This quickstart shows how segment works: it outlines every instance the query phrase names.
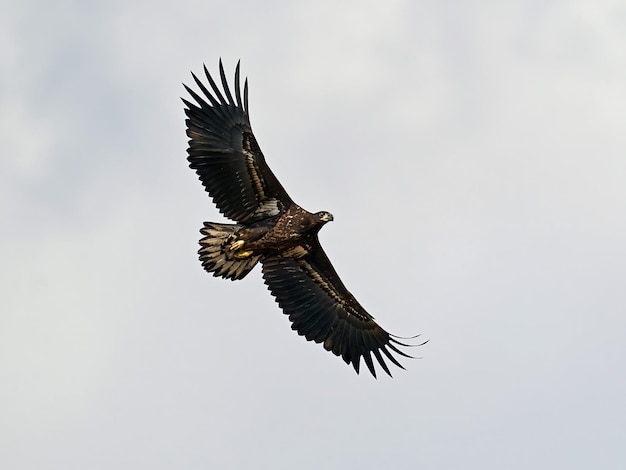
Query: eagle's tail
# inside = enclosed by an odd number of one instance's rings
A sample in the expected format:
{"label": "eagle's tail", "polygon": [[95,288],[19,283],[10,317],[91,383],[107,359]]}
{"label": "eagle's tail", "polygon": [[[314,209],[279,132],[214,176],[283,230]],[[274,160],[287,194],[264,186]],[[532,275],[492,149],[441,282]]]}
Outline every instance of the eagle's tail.
{"label": "eagle's tail", "polygon": [[234,233],[242,226],[235,224],[221,224],[208,222],[204,222],[204,226],[200,231],[205,237],[200,240],[201,247],[198,252],[202,264],[206,271],[211,272],[214,276],[234,280],[242,279],[249,273],[259,260],[260,256],[250,256],[243,258],[238,258],[233,256],[233,252],[229,248],[229,244],[234,240]]}

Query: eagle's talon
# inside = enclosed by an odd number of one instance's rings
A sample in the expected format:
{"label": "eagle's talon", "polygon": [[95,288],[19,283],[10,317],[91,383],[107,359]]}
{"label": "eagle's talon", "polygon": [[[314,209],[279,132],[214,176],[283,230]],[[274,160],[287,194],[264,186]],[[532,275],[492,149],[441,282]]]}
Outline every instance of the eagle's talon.
{"label": "eagle's talon", "polygon": [[[242,259],[247,258],[253,254],[253,251],[237,251],[234,256],[236,257],[234,258]],[[242,244],[244,243],[242,242],[241,242]]]}
{"label": "eagle's talon", "polygon": [[238,249],[242,248],[245,243],[243,240],[238,240],[234,242],[232,242],[229,246],[230,250],[235,251],[240,250]]}

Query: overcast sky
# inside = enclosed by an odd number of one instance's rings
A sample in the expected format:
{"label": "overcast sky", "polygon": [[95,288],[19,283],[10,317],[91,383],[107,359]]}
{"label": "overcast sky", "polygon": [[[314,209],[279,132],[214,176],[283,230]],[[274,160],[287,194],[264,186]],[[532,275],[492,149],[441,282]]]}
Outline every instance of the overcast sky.
{"label": "overcast sky", "polygon": [[[626,7],[621,1],[308,1],[51,2],[2,0],[0,32],[0,469],[375,469],[626,469],[626,60]],[[356,374],[338,358],[296,335],[263,284],[259,268],[237,283],[214,278],[202,270],[196,254],[202,221],[223,221],[186,162],[182,84],[205,63],[214,72],[221,56],[230,77],[239,58],[249,82],[252,127],[268,162],[294,200],[310,211],[329,210],[336,219],[321,231],[321,241],[346,285],[383,327],[398,335],[419,334],[430,341],[391,378]]]}

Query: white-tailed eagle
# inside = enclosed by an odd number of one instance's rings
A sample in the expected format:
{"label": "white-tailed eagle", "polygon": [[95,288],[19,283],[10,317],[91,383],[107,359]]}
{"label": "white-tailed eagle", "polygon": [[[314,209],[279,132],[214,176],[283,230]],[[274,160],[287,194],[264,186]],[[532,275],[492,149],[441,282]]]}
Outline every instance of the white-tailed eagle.
{"label": "white-tailed eagle", "polygon": [[222,91],[204,66],[210,90],[192,73],[194,79],[204,98],[185,85],[195,104],[184,99],[187,129],[189,139],[188,160],[221,213],[236,223],[228,224],[205,222],[201,232],[204,236],[200,241],[200,259],[205,269],[217,276],[233,280],[242,279],[260,261],[265,282],[281,308],[292,323],[292,328],[309,341],[314,341],[352,365],[358,374],[361,356],[372,375],[376,376],[372,355],[387,374],[391,375],[384,358],[403,369],[394,354],[411,358],[399,348],[407,345],[380,327],[343,284],[318,241],[318,231],[334,217],[327,211],[310,213],[294,203],[268,166],[251,129],[248,112],[248,88],[245,80],[242,99],[239,62],[235,71],[233,95],[228,83],[220,60],[219,69]]}

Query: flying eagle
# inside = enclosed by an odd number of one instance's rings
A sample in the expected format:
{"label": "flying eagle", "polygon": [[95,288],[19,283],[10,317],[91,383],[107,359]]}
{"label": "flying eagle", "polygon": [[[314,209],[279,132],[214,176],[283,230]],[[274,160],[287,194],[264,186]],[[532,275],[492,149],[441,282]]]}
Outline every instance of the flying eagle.
{"label": "flying eagle", "polygon": [[234,95],[230,90],[220,59],[219,69],[222,91],[204,66],[204,71],[212,92],[192,73],[193,78],[205,98],[183,85],[196,103],[184,99],[187,131],[189,139],[188,160],[221,213],[237,223],[229,224],[206,222],[200,232],[205,236],[200,241],[199,255],[204,268],[215,276],[233,280],[243,279],[260,261],[265,283],[292,324],[292,328],[308,340],[323,344],[324,348],[353,366],[358,375],[361,356],[372,375],[376,377],[372,354],[386,373],[392,376],[382,355],[398,367],[404,368],[392,354],[410,357],[398,347],[411,345],[402,342],[379,326],[343,284],[319,243],[318,231],[334,217],[327,211],[311,213],[295,204],[268,166],[251,129],[248,111],[248,87],[245,79],[242,99],[239,62],[235,68]]}

